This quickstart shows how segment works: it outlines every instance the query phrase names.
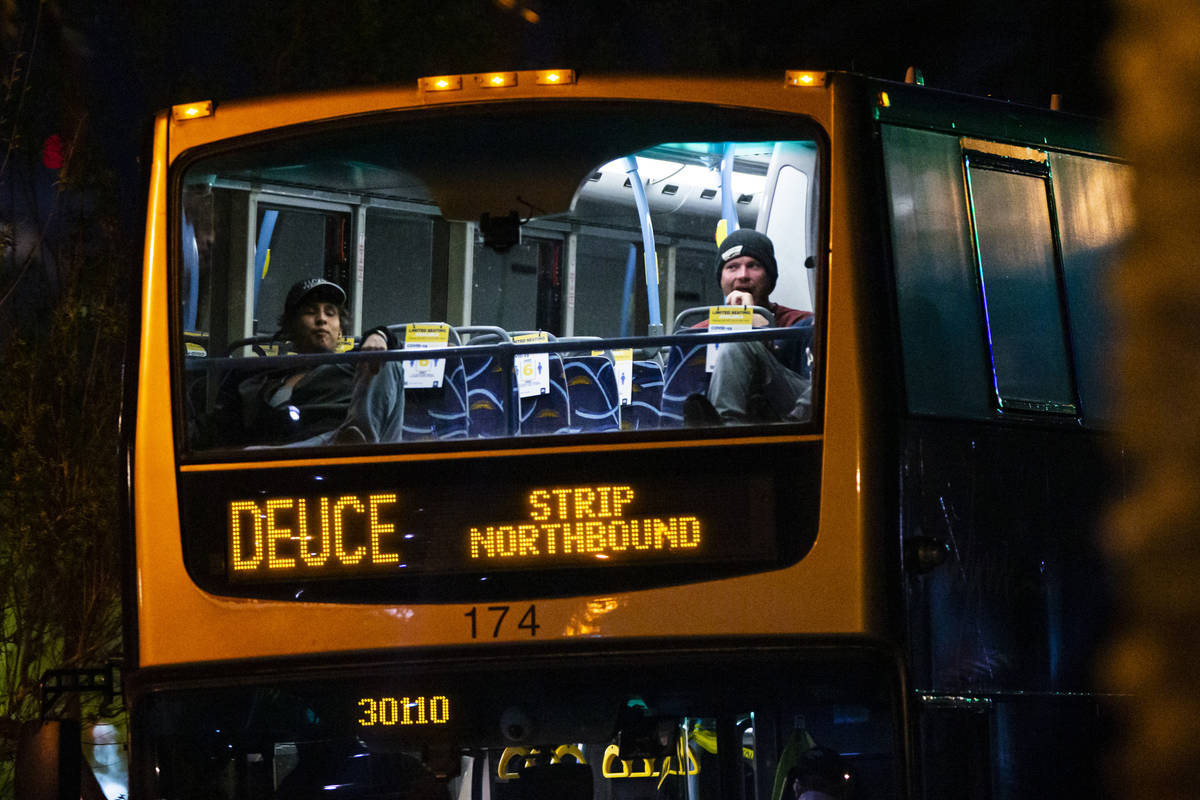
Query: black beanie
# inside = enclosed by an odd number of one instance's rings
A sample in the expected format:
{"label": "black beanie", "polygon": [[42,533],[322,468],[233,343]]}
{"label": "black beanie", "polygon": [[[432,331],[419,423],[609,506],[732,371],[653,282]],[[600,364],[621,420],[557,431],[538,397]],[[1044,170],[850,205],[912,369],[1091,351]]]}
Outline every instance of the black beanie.
{"label": "black beanie", "polygon": [[763,265],[769,277],[768,293],[774,290],[778,276],[778,269],[771,240],[765,235],[752,229],[739,229],[726,237],[718,246],[718,253],[716,265],[716,276],[719,286],[723,267],[727,261],[743,256],[752,257]]}

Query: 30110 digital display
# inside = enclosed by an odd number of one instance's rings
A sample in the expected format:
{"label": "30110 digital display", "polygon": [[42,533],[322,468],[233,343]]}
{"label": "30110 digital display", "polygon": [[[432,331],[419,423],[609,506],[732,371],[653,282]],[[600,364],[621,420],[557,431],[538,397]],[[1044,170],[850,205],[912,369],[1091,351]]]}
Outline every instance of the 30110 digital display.
{"label": "30110 digital display", "polygon": [[359,710],[358,725],[364,728],[381,728],[438,725],[448,724],[451,719],[451,701],[446,695],[431,695],[429,696],[387,696],[358,698],[357,705]]}

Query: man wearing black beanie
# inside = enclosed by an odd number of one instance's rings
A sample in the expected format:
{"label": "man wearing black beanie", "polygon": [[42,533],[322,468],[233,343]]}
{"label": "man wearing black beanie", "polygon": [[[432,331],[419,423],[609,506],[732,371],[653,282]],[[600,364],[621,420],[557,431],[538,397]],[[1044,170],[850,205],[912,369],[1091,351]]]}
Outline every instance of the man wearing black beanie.
{"label": "man wearing black beanie", "polygon": [[[730,293],[736,289],[747,292],[756,291],[753,304],[767,307],[770,293],[774,290],[778,277],[778,268],[774,253],[773,242],[765,235],[752,229],[740,229],[725,237],[719,245],[716,266],[716,277],[728,305],[740,305],[744,303],[730,302]],[[753,281],[754,269],[746,270],[740,268],[755,264],[761,270],[766,281]]]}
{"label": "man wearing black beanie", "polygon": [[[717,351],[717,357],[707,394],[690,396],[685,402],[683,410],[687,425],[807,420],[811,413],[811,383],[779,361],[779,346],[762,341],[722,342]],[[767,236],[755,230],[741,229],[727,236],[718,246],[716,277],[727,305],[752,305],[767,308],[774,316],[775,328],[810,323],[811,313],[772,303],[769,298],[779,278],[773,243]],[[763,316],[756,314],[753,321],[754,327],[765,327],[768,323]]]}

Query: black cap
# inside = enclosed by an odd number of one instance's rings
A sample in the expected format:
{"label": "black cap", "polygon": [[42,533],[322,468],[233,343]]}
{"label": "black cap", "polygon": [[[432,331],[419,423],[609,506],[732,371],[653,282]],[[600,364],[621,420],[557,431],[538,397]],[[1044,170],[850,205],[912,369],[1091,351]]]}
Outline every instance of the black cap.
{"label": "black cap", "polygon": [[771,240],[765,235],[753,229],[740,229],[728,235],[719,243],[716,267],[716,277],[719,285],[723,268],[728,261],[741,256],[752,257],[763,265],[769,277],[768,293],[774,290],[778,276],[778,269]]}
{"label": "black cap", "polygon": [[283,315],[284,320],[290,319],[298,310],[300,306],[314,294],[319,296],[313,299],[325,300],[334,303],[340,306],[345,304],[347,298],[344,290],[336,284],[321,278],[310,278],[298,282],[291,287],[286,298]]}

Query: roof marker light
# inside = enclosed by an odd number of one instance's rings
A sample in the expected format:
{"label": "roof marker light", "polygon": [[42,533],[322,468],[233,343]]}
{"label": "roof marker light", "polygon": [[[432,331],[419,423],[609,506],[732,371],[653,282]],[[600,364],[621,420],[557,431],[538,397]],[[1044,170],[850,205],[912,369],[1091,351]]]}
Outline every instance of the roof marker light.
{"label": "roof marker light", "polygon": [[535,83],[539,85],[552,85],[571,84],[575,83],[575,76],[573,70],[539,70],[535,72]]}
{"label": "roof marker light", "polygon": [[178,122],[205,117],[213,114],[213,101],[201,101],[172,106],[172,115],[174,120]]}
{"label": "roof marker light", "polygon": [[826,81],[826,74],[822,71],[811,71],[789,70],[785,72],[785,82],[787,86],[808,87],[820,87],[825,85]]}
{"label": "roof marker light", "polygon": [[432,92],[453,91],[462,89],[462,75],[442,75],[422,78],[419,83],[421,90]]}
{"label": "roof marker light", "polygon": [[509,87],[517,85],[517,72],[494,72],[475,75],[476,84],[482,88],[494,88]]}

